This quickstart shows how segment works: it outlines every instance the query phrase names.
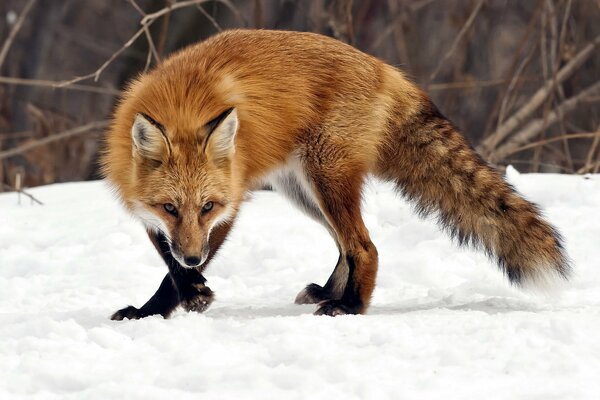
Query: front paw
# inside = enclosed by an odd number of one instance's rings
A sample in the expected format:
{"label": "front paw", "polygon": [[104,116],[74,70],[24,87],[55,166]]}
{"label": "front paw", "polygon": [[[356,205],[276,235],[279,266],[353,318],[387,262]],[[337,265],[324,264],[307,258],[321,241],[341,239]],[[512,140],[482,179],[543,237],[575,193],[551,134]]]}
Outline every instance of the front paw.
{"label": "front paw", "polygon": [[314,315],[322,315],[333,316],[351,314],[359,314],[361,310],[357,307],[353,307],[346,305],[342,304],[340,300],[330,300],[319,303],[320,307],[315,311]]}
{"label": "front paw", "polygon": [[131,320],[143,318],[148,315],[146,315],[140,310],[133,306],[129,306],[115,312],[111,317],[111,320],[115,320],[119,321],[127,318]]}
{"label": "front paw", "polygon": [[192,311],[200,313],[206,311],[214,300],[214,292],[208,287],[202,284],[193,284],[189,292],[185,294],[182,299],[181,304],[184,310],[188,311]]}

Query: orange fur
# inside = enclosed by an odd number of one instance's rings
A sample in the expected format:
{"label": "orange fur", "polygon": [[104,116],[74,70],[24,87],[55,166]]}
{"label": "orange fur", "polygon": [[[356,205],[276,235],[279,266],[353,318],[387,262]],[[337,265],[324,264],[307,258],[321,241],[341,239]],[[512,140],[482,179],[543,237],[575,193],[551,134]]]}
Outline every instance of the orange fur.
{"label": "orange fur", "polygon": [[[303,302],[330,301],[319,310],[326,314],[366,311],[374,287],[378,256],[360,216],[360,197],[363,180],[368,173],[396,182],[400,190],[416,201],[422,212],[438,211],[444,224],[462,240],[483,244],[489,253],[499,257],[500,263],[511,279],[532,278],[544,268],[565,276],[569,269],[556,232],[540,218],[534,206],[522,199],[475,154],[455,128],[439,113],[428,97],[398,70],[339,41],[312,33],[237,30],[225,32],[177,53],[149,73],[140,76],[130,84],[116,110],[103,159],[103,171],[129,210],[141,207],[159,219],[171,240],[191,248],[207,241],[215,220],[233,220],[246,192],[261,186],[265,178],[294,160],[301,166],[300,176],[291,176],[290,196],[301,187],[306,198],[298,202],[330,229],[342,255],[337,267],[349,270],[329,279],[348,278],[328,300],[307,292],[298,298]],[[151,163],[141,159],[132,143],[132,123],[140,112],[162,125],[170,147],[161,160]],[[207,123],[228,109],[235,109],[239,120],[234,150],[224,163],[214,162]],[[178,220],[168,217],[160,207],[165,203],[176,203],[182,214]],[[199,217],[198,209],[209,200],[219,205],[209,216]]]}

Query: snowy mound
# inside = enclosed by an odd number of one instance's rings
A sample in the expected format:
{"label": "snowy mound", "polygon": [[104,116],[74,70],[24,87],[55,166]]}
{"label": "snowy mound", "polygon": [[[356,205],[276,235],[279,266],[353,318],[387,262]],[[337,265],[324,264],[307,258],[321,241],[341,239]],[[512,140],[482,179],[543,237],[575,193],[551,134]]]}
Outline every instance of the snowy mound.
{"label": "snowy mound", "polygon": [[155,292],[166,270],[140,225],[125,213],[101,182],[52,185],[30,191],[46,205],[31,205],[25,197],[18,206],[16,193],[0,194],[0,397],[71,398],[341,399],[538,398],[598,398],[600,381],[600,176],[522,175],[511,169],[508,177],[521,193],[541,206],[546,217],[563,233],[576,275],[561,293],[545,297],[512,289],[495,265],[478,251],[457,248],[432,220],[421,220],[386,184],[370,183],[364,201],[364,217],[380,256],[378,283],[368,316],[313,317],[314,307],[293,305],[294,296],[309,282],[324,283],[337,261],[336,247],[324,229],[294,209],[275,193],[259,192],[243,208],[235,229],[207,272],[208,285],[216,292],[216,300],[206,314],[176,312],[171,320],[153,317],[137,321],[109,321],[111,313],[129,304],[140,306]]}

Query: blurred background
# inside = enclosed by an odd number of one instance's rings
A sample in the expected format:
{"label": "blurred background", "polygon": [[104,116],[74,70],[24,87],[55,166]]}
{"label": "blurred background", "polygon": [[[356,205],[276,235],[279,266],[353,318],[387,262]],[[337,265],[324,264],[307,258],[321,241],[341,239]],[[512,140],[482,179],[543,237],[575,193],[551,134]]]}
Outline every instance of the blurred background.
{"label": "blurred background", "polygon": [[12,190],[50,183],[99,178],[97,164],[100,141],[122,87],[133,76],[153,67],[175,50],[230,28],[268,28],[318,32],[341,40],[402,69],[430,94],[443,113],[455,122],[486,160],[501,167],[511,164],[522,172],[590,173],[600,170],[600,0],[228,0],[210,1],[188,0],[1,0],[0,9],[0,190]]}

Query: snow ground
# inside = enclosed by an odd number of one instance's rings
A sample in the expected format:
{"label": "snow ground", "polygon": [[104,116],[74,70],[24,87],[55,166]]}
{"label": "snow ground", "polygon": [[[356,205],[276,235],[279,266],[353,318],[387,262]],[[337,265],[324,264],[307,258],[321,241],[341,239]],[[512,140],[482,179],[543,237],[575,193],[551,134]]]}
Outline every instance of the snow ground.
{"label": "snow ground", "polygon": [[492,263],[475,250],[459,249],[431,221],[417,218],[407,203],[396,197],[389,185],[370,183],[364,202],[365,219],[381,257],[378,284],[368,316],[315,317],[314,307],[293,305],[294,296],[309,282],[324,283],[337,260],[336,248],[323,228],[299,213],[273,192],[258,193],[243,209],[234,232],[205,275],[218,298],[204,315],[179,311],[169,321],[156,316],[138,321],[109,321],[110,313],[129,304],[140,306],[154,293],[166,271],[139,224],[123,212],[102,182],[53,185],[30,190],[45,206],[30,205],[25,197],[18,206],[15,194],[0,194],[0,398],[107,398],[306,399],[468,399],[598,399],[600,386],[600,176],[522,175],[509,169],[509,179],[524,194],[541,205],[549,219],[564,233],[577,276],[558,294],[543,297],[511,288]]}

